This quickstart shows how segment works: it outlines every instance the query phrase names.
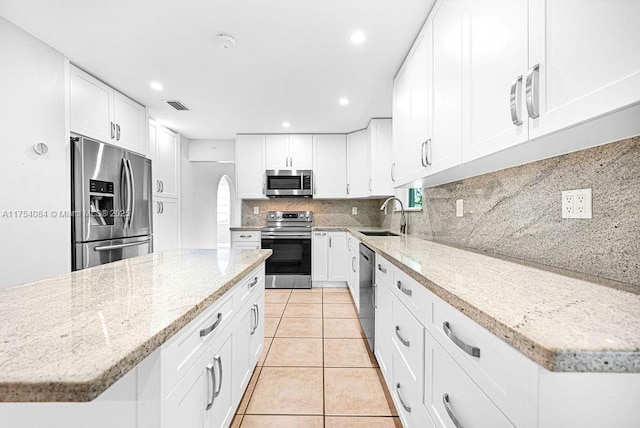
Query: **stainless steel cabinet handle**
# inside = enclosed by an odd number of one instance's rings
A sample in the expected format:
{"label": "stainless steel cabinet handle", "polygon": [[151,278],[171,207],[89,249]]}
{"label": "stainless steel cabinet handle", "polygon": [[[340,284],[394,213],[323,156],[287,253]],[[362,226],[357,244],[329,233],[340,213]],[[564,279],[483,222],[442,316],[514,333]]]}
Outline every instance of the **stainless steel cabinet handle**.
{"label": "stainless steel cabinet handle", "polygon": [[540,64],[536,64],[528,71],[526,79],[526,102],[528,114],[530,118],[534,119],[539,117],[539,89],[538,85],[539,75],[539,70]]}
{"label": "stainless steel cabinet handle", "polygon": [[266,195],[266,191],[265,187],[266,187],[265,183],[263,183],[262,186],[262,193]]}
{"label": "stainless steel cabinet handle", "polygon": [[289,164],[289,158],[287,157],[285,159],[286,165],[288,168]]}
{"label": "stainless steel cabinet handle", "polygon": [[397,383],[396,385],[396,389],[398,397],[401,403],[401,404],[406,411],[410,413],[411,411],[411,407],[406,404],[401,394],[400,390],[401,386],[400,383]]}
{"label": "stainless steel cabinet handle", "polygon": [[356,258],[354,257],[356,256],[352,257],[352,269],[354,273],[356,272],[355,268],[355,264]]}
{"label": "stainless steel cabinet handle", "polygon": [[377,309],[376,298],[376,291],[377,285],[374,280],[372,290],[372,300],[374,308],[375,309]]}
{"label": "stainless steel cabinet handle", "polygon": [[114,245],[102,246],[97,246],[92,249],[95,251],[107,251],[111,250],[124,248],[141,245],[149,243],[150,241],[148,238],[147,240],[139,241],[132,243],[118,244]]}
{"label": "stainless steel cabinet handle", "polygon": [[211,381],[211,388],[210,401],[208,401],[206,408],[206,410],[210,410],[212,407],[214,402],[215,382],[216,384],[215,377],[215,373],[214,369],[213,364],[209,363],[206,367],[206,369],[209,375],[209,377]]}
{"label": "stainless steel cabinet handle", "polygon": [[348,183],[346,187],[346,193],[349,194],[350,194],[350,184]]}
{"label": "stainless steel cabinet handle", "polygon": [[117,124],[116,127],[116,140],[119,141],[121,137],[121,129],[119,124]]}
{"label": "stainless steel cabinet handle", "polygon": [[294,158],[290,157],[290,166],[293,167],[293,159]]}
{"label": "stainless steel cabinet handle", "polygon": [[379,264],[378,265],[378,270],[385,274],[387,273],[387,269],[381,266],[383,265]]}
{"label": "stainless steel cabinet handle", "polygon": [[257,323],[256,318],[257,320],[256,313],[256,305],[254,304],[251,308],[252,323],[251,328],[250,335],[253,335],[255,332],[257,328]]}
{"label": "stainless steel cabinet handle", "polygon": [[369,191],[372,191],[372,178],[370,178],[369,181]]}
{"label": "stainless steel cabinet handle", "polygon": [[457,418],[453,412],[453,410],[451,407],[449,397],[447,393],[445,393],[442,398],[445,409],[451,420],[456,428],[463,428],[463,425],[459,422]]}
{"label": "stainless steel cabinet handle", "polygon": [[425,167],[427,166],[425,162],[425,151],[424,149],[426,142],[425,140],[421,145],[421,163],[423,167]]}
{"label": "stainless steel cabinet handle", "polygon": [[258,282],[258,277],[254,277],[254,279],[249,285],[249,287],[250,289],[254,287]]}
{"label": "stainless steel cabinet handle", "polygon": [[395,327],[395,332],[397,337],[404,346],[409,347],[410,347],[410,341],[403,338],[400,334],[400,328],[397,324]]}
{"label": "stainless steel cabinet handle", "polygon": [[316,194],[317,192],[317,185],[314,180],[313,189],[313,193]]}
{"label": "stainless steel cabinet handle", "polygon": [[156,192],[159,193],[160,191],[160,180],[156,180],[157,183],[156,188]]}
{"label": "stainless steel cabinet handle", "polygon": [[391,167],[391,178],[394,183],[395,181],[394,173],[395,171],[395,165],[397,164],[393,163]]}
{"label": "stainless steel cabinet handle", "polygon": [[163,214],[164,212],[164,202],[159,202],[160,206],[160,214]]}
{"label": "stainless steel cabinet handle", "polygon": [[470,345],[466,343],[459,338],[452,332],[448,321],[443,321],[443,329],[445,333],[449,338],[453,342],[461,349],[470,355],[479,358],[480,356],[480,348]]}
{"label": "stainless steel cabinet handle", "polygon": [[332,237],[329,237],[329,248],[333,247],[332,246]]}
{"label": "stainless steel cabinet handle", "polygon": [[223,379],[223,367],[221,358],[222,357],[218,354],[214,356],[214,362],[218,364],[219,370],[219,380],[218,378],[219,385],[217,389],[214,394],[214,398],[218,397],[221,391]]}
{"label": "stainless steel cabinet handle", "polygon": [[519,116],[518,107],[519,109],[520,103],[518,97],[518,95],[520,92],[523,79],[523,75],[519,75],[513,82],[511,86],[510,95],[510,109],[512,122],[514,125],[519,126],[523,123]]}
{"label": "stainless steel cabinet handle", "polygon": [[251,235],[240,235],[240,238],[250,238],[253,236]]}
{"label": "stainless steel cabinet handle", "polygon": [[110,122],[111,135],[111,139],[114,139],[115,137],[115,124],[112,122]]}
{"label": "stainless steel cabinet handle", "polygon": [[219,325],[222,320],[222,313],[218,313],[216,321],[209,327],[204,329],[200,330],[200,337],[206,336],[209,334]]}
{"label": "stainless steel cabinet handle", "polygon": [[432,164],[432,158],[431,154],[432,150],[432,140],[430,137],[425,143],[425,160],[426,166],[431,166]]}
{"label": "stainless steel cabinet handle", "polygon": [[164,193],[164,184],[163,180],[160,181],[161,187],[161,193]]}
{"label": "stainless steel cabinet handle", "polygon": [[412,296],[412,290],[404,287],[401,282],[402,281],[397,281],[397,288],[406,295],[408,296]]}

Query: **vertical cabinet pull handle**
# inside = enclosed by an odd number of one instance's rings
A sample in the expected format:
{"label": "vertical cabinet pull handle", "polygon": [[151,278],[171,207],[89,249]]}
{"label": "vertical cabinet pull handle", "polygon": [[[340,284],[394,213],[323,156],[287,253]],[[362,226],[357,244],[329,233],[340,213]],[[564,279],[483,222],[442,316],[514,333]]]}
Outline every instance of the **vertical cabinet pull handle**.
{"label": "vertical cabinet pull handle", "polygon": [[403,407],[407,412],[411,413],[411,407],[406,404],[401,394],[400,390],[401,386],[400,383],[396,383],[396,389],[398,397]]}
{"label": "vertical cabinet pull handle", "polygon": [[350,194],[350,185],[348,182],[346,188],[346,193],[349,194]]}
{"label": "vertical cabinet pull handle", "polygon": [[449,398],[448,393],[444,393],[442,398],[445,409],[451,420],[456,428],[463,428],[463,426],[458,420],[454,413],[452,408],[451,407]]}
{"label": "vertical cabinet pull handle", "polygon": [[374,280],[372,290],[372,300],[374,308],[375,309],[377,309],[376,298],[376,291],[377,285]]}
{"label": "vertical cabinet pull handle", "polygon": [[251,312],[252,320],[251,318],[252,323],[251,328],[250,335],[253,335],[255,332],[257,328],[256,313],[256,305],[254,304],[251,308]]}
{"label": "vertical cabinet pull handle", "polygon": [[215,372],[213,364],[209,363],[206,367],[207,373],[209,374],[209,378],[211,381],[211,388],[210,401],[207,402],[206,409],[207,411],[211,409],[213,405],[215,398],[215,387],[216,381],[215,376]]}
{"label": "vertical cabinet pull handle", "polygon": [[111,135],[111,139],[114,139],[115,137],[115,124],[112,122],[110,122]]}
{"label": "vertical cabinet pull handle", "polygon": [[432,146],[432,141],[430,137],[425,143],[425,167],[427,166],[431,166],[432,164],[432,158],[431,154]]}
{"label": "vertical cabinet pull handle", "polygon": [[403,293],[408,296],[412,296],[412,290],[404,287],[401,282],[402,281],[397,281],[397,288]]}
{"label": "vertical cabinet pull handle", "polygon": [[356,256],[352,257],[352,269],[354,273],[356,272],[355,268],[355,264],[356,258],[354,257]]}
{"label": "vertical cabinet pull handle", "polygon": [[294,158],[290,157],[290,166],[293,167],[293,159]]}
{"label": "vertical cabinet pull handle", "polygon": [[369,181],[369,191],[372,191],[372,178],[370,178]]}
{"label": "vertical cabinet pull handle", "polygon": [[520,101],[518,95],[520,94],[523,77],[521,74],[513,82],[511,86],[510,95],[510,104],[511,120],[514,125],[519,126],[523,124],[519,114],[518,109],[520,105]]}
{"label": "vertical cabinet pull handle", "polygon": [[218,397],[221,391],[223,379],[223,367],[221,358],[222,357],[218,354],[214,356],[214,362],[218,365],[219,369],[219,373],[218,382],[219,384],[214,394],[214,398]]}
{"label": "vertical cabinet pull handle", "polygon": [[445,333],[453,343],[457,345],[461,349],[465,352],[474,357],[480,358],[480,348],[473,346],[469,345],[459,338],[452,332],[448,321],[443,321],[443,329]]}
{"label": "vertical cabinet pull handle", "polygon": [[329,248],[333,247],[332,246],[332,237],[329,237]]}
{"label": "vertical cabinet pull handle", "polygon": [[391,167],[391,178],[394,183],[395,181],[394,173],[395,171],[395,165],[397,164],[393,163]]}
{"label": "vertical cabinet pull handle", "polygon": [[405,347],[410,347],[410,341],[403,338],[400,333],[400,328],[397,324],[395,327],[395,332],[397,337],[400,341]]}
{"label": "vertical cabinet pull handle", "polygon": [[265,196],[266,194],[266,186],[264,182],[262,185],[262,192]]}
{"label": "vertical cabinet pull handle", "polygon": [[119,124],[117,124],[116,127],[116,140],[119,141],[121,137],[121,129]]}
{"label": "vertical cabinet pull handle", "polygon": [[526,79],[526,102],[528,114],[530,118],[534,119],[539,117],[539,89],[538,85],[539,75],[539,70],[540,64],[536,64],[531,68],[528,71]]}

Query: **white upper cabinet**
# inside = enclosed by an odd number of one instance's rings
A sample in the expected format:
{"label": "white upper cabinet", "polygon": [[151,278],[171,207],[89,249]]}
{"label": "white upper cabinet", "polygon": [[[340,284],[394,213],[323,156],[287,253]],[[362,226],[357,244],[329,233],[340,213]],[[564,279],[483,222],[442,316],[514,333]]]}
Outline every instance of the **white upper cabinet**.
{"label": "white upper cabinet", "polygon": [[70,130],[74,132],[142,154],[146,156],[147,143],[146,136],[148,121],[146,108],[132,100],[74,66],[70,66]]}
{"label": "white upper cabinet", "polygon": [[393,162],[391,168],[391,174],[394,185],[401,185],[410,181],[410,177],[414,169],[415,159],[411,137],[411,108],[410,77],[411,73],[408,60],[404,66],[398,73],[394,82],[393,105]]}
{"label": "white upper cabinet", "polygon": [[367,136],[371,163],[369,184],[368,184],[369,196],[386,196],[393,195],[394,193],[389,162],[392,154],[392,119],[372,119],[367,129]]}
{"label": "white upper cabinet", "polygon": [[177,198],[179,195],[179,182],[180,150],[179,135],[153,121],[150,121],[149,130],[149,139],[150,143],[149,156],[153,162],[152,172],[153,178],[153,191],[155,196],[171,198]]}
{"label": "white upper cabinet", "polygon": [[538,104],[539,118],[530,120],[530,138],[535,138],[608,113],[640,101],[640,25],[638,21],[640,14],[640,2],[636,0],[565,2],[559,1],[529,0],[529,70],[532,74],[532,102]]}
{"label": "white upper cabinet", "polygon": [[342,134],[313,135],[313,152],[314,192],[313,197],[318,199],[347,198],[347,164],[346,141],[346,135]]}
{"label": "white upper cabinet", "polygon": [[361,130],[347,135],[347,146],[348,174],[347,193],[349,197],[356,198],[369,196],[369,186],[371,182],[371,166],[370,150],[367,130]]}
{"label": "white upper cabinet", "polygon": [[266,147],[265,151],[266,159],[266,169],[271,170],[312,169],[312,135],[287,135],[275,134],[273,135],[266,135]]}
{"label": "white upper cabinet", "polygon": [[463,115],[465,131],[463,149],[465,162],[499,151],[507,147],[524,142],[528,139],[528,121],[524,106],[523,89],[525,84],[528,61],[526,48],[528,41],[527,21],[528,17],[528,0],[487,0],[478,2],[474,1],[469,2],[469,29],[464,41],[465,46],[464,63],[465,110]]}
{"label": "white upper cabinet", "polygon": [[236,169],[237,197],[241,199],[262,199],[266,198],[265,193],[265,135],[244,135],[238,134],[236,140]]}

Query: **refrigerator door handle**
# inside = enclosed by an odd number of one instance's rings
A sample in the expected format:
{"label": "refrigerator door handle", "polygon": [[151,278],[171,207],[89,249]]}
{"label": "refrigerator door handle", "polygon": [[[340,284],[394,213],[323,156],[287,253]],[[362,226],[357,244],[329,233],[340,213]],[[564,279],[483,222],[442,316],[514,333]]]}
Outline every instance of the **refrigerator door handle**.
{"label": "refrigerator door handle", "polygon": [[92,249],[95,251],[108,251],[116,249],[126,248],[129,247],[142,245],[150,243],[150,239],[146,239],[146,240],[130,243],[111,245],[101,246],[97,246]]}
{"label": "refrigerator door handle", "polygon": [[129,192],[129,182],[128,165],[125,158],[122,158],[122,170],[121,174],[120,195],[120,201],[122,209],[118,214],[123,216],[124,223],[123,228],[126,229],[127,228],[128,218]]}
{"label": "refrigerator door handle", "polygon": [[133,168],[130,160],[128,158],[127,161],[130,176],[131,190],[131,204],[130,209],[131,211],[129,217],[129,228],[131,228],[135,213],[135,201],[136,189],[135,178],[133,174]]}

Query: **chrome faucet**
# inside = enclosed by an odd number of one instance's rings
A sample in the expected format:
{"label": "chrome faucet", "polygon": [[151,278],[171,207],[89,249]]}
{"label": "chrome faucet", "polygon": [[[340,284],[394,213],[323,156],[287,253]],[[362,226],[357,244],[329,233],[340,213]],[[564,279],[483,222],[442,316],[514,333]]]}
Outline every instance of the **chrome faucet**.
{"label": "chrome faucet", "polygon": [[386,209],[388,205],[389,202],[393,200],[400,202],[401,214],[400,229],[400,233],[406,233],[406,229],[407,225],[406,216],[404,209],[403,202],[398,198],[394,196],[392,196],[385,200],[380,209],[382,211]]}

